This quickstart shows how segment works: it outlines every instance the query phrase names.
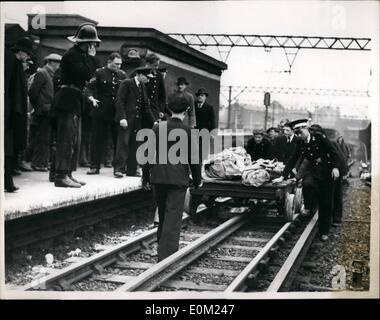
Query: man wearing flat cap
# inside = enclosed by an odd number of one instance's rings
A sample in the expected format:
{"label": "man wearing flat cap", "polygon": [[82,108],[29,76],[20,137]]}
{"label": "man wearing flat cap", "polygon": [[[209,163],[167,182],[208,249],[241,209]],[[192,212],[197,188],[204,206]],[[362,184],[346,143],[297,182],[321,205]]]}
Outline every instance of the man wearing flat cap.
{"label": "man wearing flat cap", "polygon": [[12,175],[15,163],[17,162],[17,156],[21,151],[25,149],[27,140],[27,87],[26,78],[23,65],[29,59],[32,52],[33,44],[32,40],[28,38],[23,38],[18,40],[11,50],[5,49],[4,62],[4,163],[4,188],[6,192],[14,192],[19,189],[14,185]]}
{"label": "man wearing flat cap", "polygon": [[136,135],[139,130],[143,128],[152,128],[154,121],[154,117],[151,110],[145,84],[146,85],[153,76],[150,68],[140,67],[134,71],[135,76],[130,79],[126,79],[121,82],[116,99],[116,111],[115,120],[119,127],[115,158],[113,163],[114,169],[114,178],[122,178],[126,167],[126,174],[129,176],[137,176],[137,168],[136,153],[138,145],[136,139]]}
{"label": "man wearing flat cap", "polygon": [[328,241],[328,235],[332,217],[332,201],[333,181],[339,178],[339,156],[336,150],[332,145],[329,139],[323,133],[315,132],[310,132],[308,119],[302,119],[291,122],[293,130],[301,136],[301,140],[285,167],[282,177],[273,180],[274,183],[281,182],[290,172],[299,160],[301,164],[304,159],[308,160],[311,173],[315,182],[314,195],[318,206],[319,226],[320,239],[323,241]]}
{"label": "man wearing flat cap", "polygon": [[[155,200],[157,204],[159,216],[159,223],[157,232],[158,244],[158,261],[161,261],[178,250],[183,211],[186,192],[190,184],[190,179],[189,175],[191,172],[194,187],[201,186],[201,168],[199,164],[197,153],[193,152],[197,147],[197,141],[191,138],[191,128],[182,122],[189,107],[188,101],[183,97],[176,97],[169,101],[168,105],[173,115],[168,120],[157,123],[152,127],[155,134],[155,154],[151,153],[151,157],[148,161],[150,168],[147,175],[143,177],[143,182],[152,184]],[[168,154],[174,145],[185,147],[180,149],[177,155],[179,162],[172,163],[172,157]],[[176,130],[177,141],[168,140],[169,135],[174,134],[173,130]],[[160,146],[161,141],[168,141],[165,147]]]}
{"label": "man wearing flat cap", "polygon": [[28,92],[31,104],[34,110],[33,117],[33,122],[35,131],[33,145],[34,145],[31,163],[33,170],[46,172],[48,167],[49,155],[50,127],[50,112],[54,97],[54,85],[53,81],[55,72],[59,69],[62,57],[60,55],[52,53],[44,58],[45,65],[36,72]]}
{"label": "man wearing flat cap", "polygon": [[188,103],[190,108],[187,112],[185,117],[183,123],[188,125],[193,128],[196,126],[196,121],[195,108],[193,95],[186,91],[186,89],[189,84],[185,77],[178,77],[176,84],[177,86],[176,90],[171,95],[168,99],[172,100],[177,97],[181,97],[185,98]]}
{"label": "man wearing flat cap", "polygon": [[61,71],[61,86],[54,98],[53,109],[56,116],[57,124],[55,180],[54,183],[56,187],[64,187],[79,188],[86,184],[85,183],[73,177],[72,172],[76,171],[81,143],[81,129],[82,111],[85,103],[84,88],[93,75],[96,69],[96,63],[94,57],[96,54],[96,48],[101,40],[98,38],[96,27],[90,23],[84,23],[78,27],[75,35],[67,38],[75,44],[62,56],[60,71]]}

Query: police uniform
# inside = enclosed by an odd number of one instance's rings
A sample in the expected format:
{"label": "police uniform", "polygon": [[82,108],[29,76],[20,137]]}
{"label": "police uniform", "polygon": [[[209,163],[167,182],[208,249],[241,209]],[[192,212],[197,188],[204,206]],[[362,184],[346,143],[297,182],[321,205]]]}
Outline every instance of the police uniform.
{"label": "police uniform", "polygon": [[92,169],[100,169],[100,167],[102,156],[105,153],[107,140],[107,132],[111,131],[113,143],[116,149],[118,127],[114,121],[115,114],[116,110],[115,106],[117,94],[120,82],[126,78],[125,72],[121,70],[117,70],[113,71],[106,66],[96,70],[95,75],[91,80],[87,87],[86,94],[99,100],[98,106],[92,108],[92,119],[90,156]]}
{"label": "police uniform", "polygon": [[[147,92],[151,107],[152,112],[155,120],[162,119],[166,118],[165,114],[166,112],[166,116],[170,113],[167,108],[166,101],[166,91],[162,74],[158,72],[152,71],[154,77],[146,84]],[[164,116],[159,116],[161,112]]]}
{"label": "police uniform", "polygon": [[326,135],[319,133],[310,133],[308,141],[302,139],[299,143],[295,151],[290,158],[284,169],[283,176],[287,177],[290,172],[294,167],[297,161],[301,163],[305,158],[309,164],[309,174],[312,179],[313,183],[308,186],[303,185],[303,188],[309,188],[312,190],[305,190],[310,195],[314,197],[318,206],[319,218],[319,230],[321,235],[327,235],[331,224],[333,180],[331,175],[332,169],[338,167],[339,157],[335,149]]}
{"label": "police uniform", "polygon": [[61,186],[60,180],[64,179],[68,176],[71,176],[71,172],[76,170],[78,160],[81,136],[81,117],[84,100],[82,91],[87,81],[91,79],[96,68],[94,58],[82,50],[78,45],[73,45],[64,55],[61,62],[61,81],[62,85],[55,97],[53,108],[57,111],[57,139],[56,162],[56,169],[55,186]]}
{"label": "police uniform", "polygon": [[[115,176],[117,177],[121,177],[120,173],[124,172],[125,166],[127,166],[127,175],[135,176],[137,168],[136,153],[137,147],[136,135],[139,130],[143,128],[152,127],[154,122],[154,118],[150,106],[145,85],[139,82],[136,77],[131,79],[126,79],[121,82],[116,99],[116,111],[115,120],[118,125],[122,119],[127,120],[128,125],[125,129],[119,126],[115,158],[113,163]],[[146,68],[139,68],[143,73],[147,74]]]}

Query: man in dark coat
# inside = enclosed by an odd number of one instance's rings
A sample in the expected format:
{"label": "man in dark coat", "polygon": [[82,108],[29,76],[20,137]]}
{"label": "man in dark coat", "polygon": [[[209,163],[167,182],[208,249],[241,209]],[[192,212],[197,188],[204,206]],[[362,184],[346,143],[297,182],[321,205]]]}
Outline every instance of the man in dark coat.
{"label": "man in dark coat", "polygon": [[151,108],[155,121],[160,120],[164,120],[169,116],[169,112],[167,108],[166,91],[164,81],[162,74],[158,70],[160,60],[158,56],[154,54],[148,54],[146,58],[146,67],[151,69],[154,77],[146,84],[148,97],[150,101]]}
{"label": "man in dark coat", "polygon": [[277,159],[278,161],[282,162],[286,165],[291,156],[300,140],[300,138],[295,135],[290,122],[286,122],[288,123],[283,124],[283,135],[280,135],[275,138],[273,146],[273,157]]}
{"label": "man in dark coat", "polygon": [[265,159],[270,159],[272,158],[271,151],[271,143],[265,138],[264,137],[264,131],[260,129],[261,130],[253,130],[253,136],[250,140],[249,139],[245,148],[247,152],[251,157],[252,161],[260,159],[260,158]]}
{"label": "man in dark coat", "polygon": [[196,128],[200,130],[205,129],[211,131],[216,128],[216,122],[215,111],[213,107],[206,102],[208,96],[208,92],[203,88],[199,88],[195,94],[196,98],[195,108],[196,120]]}
{"label": "man in dark coat", "polygon": [[136,152],[138,145],[136,139],[136,133],[143,128],[151,128],[154,122],[154,118],[150,106],[145,85],[153,76],[150,68],[140,67],[135,70],[135,77],[131,79],[126,79],[121,83],[117,94],[116,103],[116,111],[115,120],[119,127],[118,137],[115,156],[113,165],[115,178],[122,178],[124,170],[127,165],[127,175],[132,176],[136,176],[137,167]]}
{"label": "man in dark coat", "polygon": [[50,119],[49,115],[53,101],[54,95],[54,83],[53,81],[55,72],[58,70],[62,57],[57,54],[51,54],[44,58],[45,62],[44,67],[38,70],[34,76],[33,81],[28,92],[30,100],[34,110],[33,119],[34,117],[35,130],[35,134],[33,143],[34,145],[32,157],[32,168],[36,171],[48,171],[47,167],[49,159],[50,124]]}
{"label": "man in dark coat", "polygon": [[302,139],[298,146],[285,167],[282,177],[273,180],[273,183],[281,182],[290,172],[298,161],[302,162],[304,158],[309,161],[311,173],[312,174],[316,185],[315,186],[313,195],[317,198],[319,221],[319,228],[320,236],[322,241],[327,241],[332,217],[332,201],[333,181],[339,178],[339,156],[336,150],[332,145],[329,139],[323,134],[316,132],[310,133],[308,119],[302,119],[292,122],[292,130],[299,131]]}
{"label": "man in dark coat", "polygon": [[81,117],[84,100],[83,90],[86,84],[92,77],[95,71],[96,65],[94,58],[96,51],[95,46],[100,41],[97,36],[97,32],[95,26],[89,23],[84,23],[78,29],[75,36],[68,38],[76,44],[68,50],[64,55],[61,62],[61,81],[62,85],[55,97],[53,107],[57,115],[56,169],[55,182],[55,187],[72,187],[79,188],[86,183],[76,179],[72,176],[72,172],[76,170],[79,152],[81,136]]}
{"label": "man in dark coat", "polygon": [[124,71],[120,70],[121,63],[121,57],[119,53],[115,52],[110,54],[106,66],[96,70],[94,78],[90,82],[87,87],[87,93],[93,105],[92,114],[91,143],[90,151],[91,165],[91,170],[86,173],[91,175],[99,173],[102,157],[106,151],[108,136],[108,132],[111,132],[111,134],[114,146],[116,146],[117,140],[117,126],[114,120],[116,109],[115,105],[117,93],[120,82],[127,78]]}
{"label": "man in dark coat", "polygon": [[29,59],[33,45],[32,41],[28,38],[23,38],[18,40],[12,50],[5,49],[4,72],[4,158],[5,162],[4,169],[4,189],[8,192],[14,192],[19,189],[14,185],[12,176],[13,166],[16,160],[15,158],[19,150],[25,150],[27,139],[27,85],[23,65]]}
{"label": "man in dark coat", "polygon": [[[197,153],[192,150],[196,149],[197,141],[191,139],[191,128],[182,122],[189,107],[187,100],[181,97],[169,102],[169,107],[172,112],[172,116],[166,121],[161,122],[154,125],[153,129],[155,140],[155,144],[148,144],[150,148],[154,148],[156,152],[151,154],[152,158],[147,161],[150,163],[150,176],[143,177],[153,185],[153,190],[159,213],[159,223],[157,232],[158,244],[158,262],[179,250],[179,241],[186,191],[190,184],[190,179],[189,175],[191,172],[194,187],[201,186],[201,170],[198,159]],[[181,131],[185,135],[177,136],[177,141],[168,141],[168,137],[173,130]],[[170,154],[177,143],[179,149],[179,154]],[[167,141],[166,147],[160,147],[161,141]],[[180,140],[185,138],[187,141]],[[174,159],[175,163],[171,163]]]}

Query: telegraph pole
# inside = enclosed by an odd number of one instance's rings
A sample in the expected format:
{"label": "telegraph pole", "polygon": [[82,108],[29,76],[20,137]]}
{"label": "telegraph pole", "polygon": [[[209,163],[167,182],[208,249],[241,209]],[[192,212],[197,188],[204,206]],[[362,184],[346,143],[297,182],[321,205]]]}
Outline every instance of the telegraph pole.
{"label": "telegraph pole", "polygon": [[268,108],[270,105],[270,94],[269,92],[265,92],[264,97],[265,113],[264,130],[268,129],[267,128],[268,116]]}
{"label": "telegraph pole", "polygon": [[229,130],[231,123],[230,124],[231,117],[231,107],[232,97],[231,99],[232,91],[232,86],[229,86],[229,90],[228,105],[228,116],[227,127]]}

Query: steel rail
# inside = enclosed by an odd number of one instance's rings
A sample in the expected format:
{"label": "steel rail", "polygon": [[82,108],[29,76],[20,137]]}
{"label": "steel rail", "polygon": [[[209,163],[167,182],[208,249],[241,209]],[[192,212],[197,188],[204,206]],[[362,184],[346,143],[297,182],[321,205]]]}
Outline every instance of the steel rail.
{"label": "steel rail", "polygon": [[266,292],[276,292],[287,291],[295,277],[299,267],[309,248],[317,232],[318,216],[317,212],[310,221],[309,223],[298,240],[296,244],[274,279],[271,283]]}
{"label": "steel rail", "polygon": [[229,293],[238,292],[244,289],[246,281],[250,274],[254,273],[258,268],[261,262],[270,255],[271,249],[275,247],[281,238],[285,238],[283,237],[293,223],[298,217],[298,213],[294,217],[293,221],[288,222],[284,224],[284,225],[271,239],[263,248],[252,260],[235,279],[226,289],[224,292]]}
{"label": "steel rail", "polygon": [[67,289],[70,284],[90,275],[95,271],[94,266],[103,268],[125,257],[123,255],[130,254],[139,250],[148,243],[155,241],[157,229],[156,227],[132,239],[123,242],[109,249],[94,255],[51,274],[45,277],[36,280],[20,288],[22,291],[41,289],[48,289],[58,285]]}
{"label": "steel rail", "polygon": [[120,287],[114,291],[118,292],[147,291],[152,291],[174,275],[186,267],[195,260],[206,252],[212,247],[222,241],[249,221],[246,213],[232,218],[210,232],[194,241],[188,245],[167,258],[158,263]]}

